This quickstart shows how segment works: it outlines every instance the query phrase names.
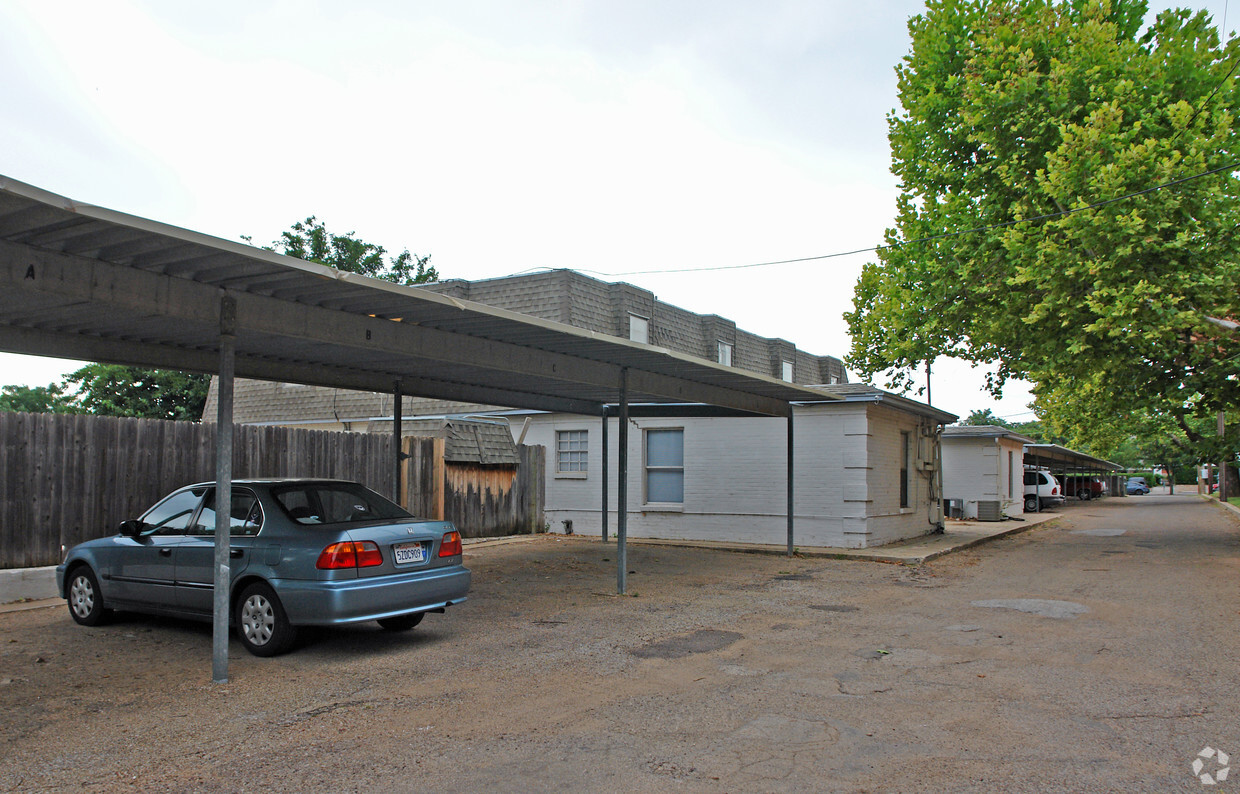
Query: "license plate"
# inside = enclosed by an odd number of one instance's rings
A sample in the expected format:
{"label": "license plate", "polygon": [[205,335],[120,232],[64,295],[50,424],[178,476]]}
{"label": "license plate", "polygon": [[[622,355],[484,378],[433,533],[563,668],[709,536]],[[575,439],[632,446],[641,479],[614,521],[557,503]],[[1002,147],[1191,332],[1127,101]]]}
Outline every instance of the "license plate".
{"label": "license plate", "polygon": [[424,545],[420,542],[393,545],[396,564],[405,564],[421,562],[425,561],[425,552]]}

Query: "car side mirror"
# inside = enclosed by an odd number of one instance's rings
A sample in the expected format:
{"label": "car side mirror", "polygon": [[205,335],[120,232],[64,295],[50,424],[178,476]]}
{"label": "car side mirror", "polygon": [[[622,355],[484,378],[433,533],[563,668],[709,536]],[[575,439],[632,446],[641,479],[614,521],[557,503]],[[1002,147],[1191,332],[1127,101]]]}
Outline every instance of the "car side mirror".
{"label": "car side mirror", "polygon": [[120,522],[119,529],[120,534],[133,538],[137,538],[141,535],[145,528],[144,523],[138,520],[131,519]]}

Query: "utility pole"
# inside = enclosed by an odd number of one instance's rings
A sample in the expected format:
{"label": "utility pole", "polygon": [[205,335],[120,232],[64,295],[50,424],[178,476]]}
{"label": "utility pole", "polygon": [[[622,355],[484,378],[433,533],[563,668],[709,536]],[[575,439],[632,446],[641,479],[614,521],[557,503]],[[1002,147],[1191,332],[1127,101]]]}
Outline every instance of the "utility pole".
{"label": "utility pole", "polygon": [[[1227,474],[1227,458],[1225,457],[1220,461],[1219,478],[1219,497],[1220,501],[1226,503],[1229,497],[1227,486],[1228,479]],[[1220,439],[1225,438],[1225,414],[1223,410],[1219,410],[1217,418],[1217,434]]]}

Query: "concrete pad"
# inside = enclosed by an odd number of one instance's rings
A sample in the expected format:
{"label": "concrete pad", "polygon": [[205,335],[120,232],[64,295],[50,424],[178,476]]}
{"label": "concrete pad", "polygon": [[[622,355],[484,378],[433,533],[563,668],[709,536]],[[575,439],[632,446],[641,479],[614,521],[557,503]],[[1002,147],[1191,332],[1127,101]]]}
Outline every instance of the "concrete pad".
{"label": "concrete pad", "polygon": [[1056,619],[1074,619],[1077,615],[1089,612],[1088,608],[1083,605],[1072,602],[1041,599],[996,599],[975,601],[971,602],[974,607],[1010,609]]}
{"label": "concrete pad", "polygon": [[55,581],[55,566],[43,566],[45,567],[0,569],[0,604],[23,601],[31,601],[58,597]]}

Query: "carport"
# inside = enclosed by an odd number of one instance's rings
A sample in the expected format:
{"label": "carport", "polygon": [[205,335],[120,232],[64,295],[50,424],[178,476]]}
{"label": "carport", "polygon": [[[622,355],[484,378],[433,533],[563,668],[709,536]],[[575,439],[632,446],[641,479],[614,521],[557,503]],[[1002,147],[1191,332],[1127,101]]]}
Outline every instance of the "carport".
{"label": "carport", "polygon": [[1123,467],[1115,463],[1055,444],[1027,444],[1024,448],[1023,462],[1026,469],[1044,468],[1060,479],[1061,485],[1067,476],[1085,476],[1106,477],[1110,495],[1124,495],[1119,479],[1113,472],[1124,471]]}
{"label": "carport", "polygon": [[[400,395],[405,394],[603,417],[609,405],[624,419],[630,404],[710,406],[729,415],[783,416],[788,422],[788,550],[793,549],[792,402],[822,402],[831,395],[671,351],[341,271],[242,244],[71,200],[0,175],[0,351],[219,374],[218,501],[227,504],[231,497],[233,380],[235,376],[396,394],[394,432],[401,428]],[[217,515],[213,680],[227,681],[229,542],[226,512]],[[626,422],[621,420],[617,588],[626,590]]]}

